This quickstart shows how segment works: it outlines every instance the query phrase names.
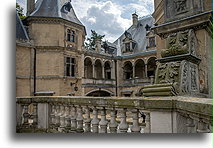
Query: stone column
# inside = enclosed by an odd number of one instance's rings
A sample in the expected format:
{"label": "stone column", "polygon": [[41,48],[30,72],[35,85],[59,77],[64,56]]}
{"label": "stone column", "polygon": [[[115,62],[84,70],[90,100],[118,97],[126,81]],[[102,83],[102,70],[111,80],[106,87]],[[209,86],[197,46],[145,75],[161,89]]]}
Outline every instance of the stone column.
{"label": "stone column", "polygon": [[104,106],[102,109],[101,107],[101,121],[99,122],[100,128],[100,133],[107,133],[107,127],[108,121],[106,119],[106,110]]}
{"label": "stone column", "polygon": [[138,116],[139,110],[137,109],[133,109],[132,112],[133,124],[131,128],[131,132],[136,133],[140,133],[140,129],[141,129],[139,125],[139,120]]}
{"label": "stone column", "polygon": [[65,126],[66,132],[70,132],[69,131],[71,127],[70,113],[70,108],[67,104],[65,107]]}
{"label": "stone column", "polygon": [[119,125],[119,129],[121,133],[126,133],[128,130],[128,125],[126,121],[126,111],[128,110],[124,109],[121,109],[121,113],[120,117],[121,121]]}
{"label": "stone column", "polygon": [[111,115],[110,113],[111,117],[110,124],[109,123],[110,133],[117,133],[117,127],[118,125],[116,121],[116,114],[117,114],[115,109],[113,108],[111,111]]}
{"label": "stone column", "polygon": [[71,114],[71,132],[76,132],[77,127],[76,114],[76,108],[73,104],[73,106],[71,106],[71,112],[70,110]]}
{"label": "stone column", "polygon": [[98,133],[98,130],[99,126],[98,128],[99,124],[98,126],[99,122],[98,115],[98,111],[96,107],[94,107],[93,110],[93,118],[91,122],[92,126],[92,132],[94,133]]}
{"label": "stone column", "polygon": [[55,118],[55,127],[57,131],[58,129],[58,128],[60,125],[60,107],[57,103],[56,107]]}
{"label": "stone column", "polygon": [[148,78],[148,66],[149,65],[145,64],[145,78]]}
{"label": "stone column", "polygon": [[60,133],[61,132],[64,130],[65,126],[65,110],[63,109],[65,109],[64,105],[60,105],[60,131],[61,129]]}
{"label": "stone column", "polygon": [[33,114],[32,112],[33,120],[33,126],[36,127],[38,122],[37,119],[38,121],[37,110],[37,104],[33,104]]}
{"label": "stone column", "polygon": [[135,75],[135,65],[133,65],[133,74],[132,78],[134,81]]}
{"label": "stone column", "polygon": [[50,119],[50,128],[53,129],[55,128],[56,121],[55,117],[56,113],[56,106],[53,104],[51,104],[51,108]]}
{"label": "stone column", "polygon": [[91,121],[90,114],[90,110],[88,106],[86,106],[85,109],[85,117],[84,121],[85,125],[85,132],[91,132]]}
{"label": "stone column", "polygon": [[77,123],[77,132],[79,133],[83,133],[84,132],[83,127],[83,116],[82,107],[79,105],[77,108],[77,115],[76,119]]}
{"label": "stone column", "polygon": [[104,66],[102,64],[102,78],[105,79],[105,75]]}
{"label": "stone column", "polygon": [[96,78],[95,71],[95,64],[92,64],[93,72],[92,77],[93,75],[93,79]]}

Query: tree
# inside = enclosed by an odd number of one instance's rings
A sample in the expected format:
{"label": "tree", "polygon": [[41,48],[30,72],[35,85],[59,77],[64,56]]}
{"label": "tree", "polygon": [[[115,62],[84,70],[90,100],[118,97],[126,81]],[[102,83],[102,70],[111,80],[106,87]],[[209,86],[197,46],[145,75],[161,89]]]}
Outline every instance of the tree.
{"label": "tree", "polygon": [[16,10],[21,20],[24,20],[22,19],[26,18],[26,15],[25,17],[23,13],[23,9],[17,2],[16,5]]}
{"label": "tree", "polygon": [[105,36],[106,35],[101,35],[97,34],[95,30],[91,30],[91,36],[89,39],[88,37],[85,43],[85,48],[88,50],[95,50],[96,44],[96,40],[98,39],[102,40]]}

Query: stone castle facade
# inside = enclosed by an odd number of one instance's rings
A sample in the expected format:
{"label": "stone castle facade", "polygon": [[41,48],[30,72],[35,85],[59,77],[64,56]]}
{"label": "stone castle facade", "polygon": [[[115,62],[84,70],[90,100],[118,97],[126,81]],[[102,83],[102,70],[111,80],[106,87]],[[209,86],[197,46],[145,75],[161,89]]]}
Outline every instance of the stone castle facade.
{"label": "stone castle facade", "polygon": [[[66,0],[38,0],[35,4],[34,0],[28,0],[28,6],[27,17],[23,22],[19,20],[18,15],[16,17],[16,26],[17,30],[16,39],[16,88],[17,96],[49,95],[60,96],[140,96],[144,95],[143,88],[147,85],[160,83],[159,78],[159,66],[167,59],[158,60],[162,58],[180,55],[180,53],[175,54],[168,52],[168,42],[171,43],[171,40],[178,36],[185,37],[177,39],[191,41],[187,39],[192,34],[195,44],[191,45],[192,52],[196,52],[195,57],[195,62],[190,60],[189,62],[196,65],[195,72],[195,81],[189,81],[191,83],[196,81],[196,93],[201,93],[207,95],[211,95],[211,67],[209,63],[211,63],[211,40],[212,40],[210,24],[209,20],[211,15],[209,6],[210,0],[199,0],[191,2],[185,0],[180,4],[174,5],[176,12],[175,14],[171,13],[173,9],[169,7],[177,2],[172,3],[166,0],[155,0],[155,11],[153,15],[139,19],[137,14],[132,14],[133,25],[123,33],[114,43],[104,42],[97,40],[95,50],[86,50],[84,47],[86,32],[85,26],[79,21],[70,2]],[[178,77],[170,83],[177,84],[177,86],[183,88],[179,84]],[[188,53],[188,43],[187,48],[183,53]],[[191,93],[191,86],[186,86]],[[175,23],[176,19],[180,20]],[[177,35],[170,36],[175,33]]]}

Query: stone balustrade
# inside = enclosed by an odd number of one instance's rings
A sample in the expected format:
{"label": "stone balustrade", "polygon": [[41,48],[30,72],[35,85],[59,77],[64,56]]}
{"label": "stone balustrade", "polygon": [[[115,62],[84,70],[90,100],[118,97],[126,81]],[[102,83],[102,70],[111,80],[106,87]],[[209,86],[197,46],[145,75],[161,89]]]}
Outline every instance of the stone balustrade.
{"label": "stone balustrade", "polygon": [[108,98],[98,97],[97,98],[91,97],[24,97],[20,98],[16,98],[17,112],[17,133],[31,132],[34,133],[38,132],[47,133],[90,133],[88,132],[97,133],[209,133],[212,129],[212,104],[211,99],[182,97],[169,97],[159,98],[155,97],[143,98],[120,98],[112,97]]}

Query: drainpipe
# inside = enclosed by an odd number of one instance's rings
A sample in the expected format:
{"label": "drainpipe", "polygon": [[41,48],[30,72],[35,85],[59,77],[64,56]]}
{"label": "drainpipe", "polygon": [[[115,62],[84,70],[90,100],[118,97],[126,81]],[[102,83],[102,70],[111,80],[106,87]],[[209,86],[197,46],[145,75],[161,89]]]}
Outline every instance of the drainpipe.
{"label": "drainpipe", "polygon": [[116,87],[116,98],[118,95],[117,91],[118,91],[117,78],[117,60],[115,58],[115,75]]}
{"label": "drainpipe", "polygon": [[36,49],[34,47],[34,66],[33,64],[34,70],[34,89],[33,94],[35,97],[36,89]]}

